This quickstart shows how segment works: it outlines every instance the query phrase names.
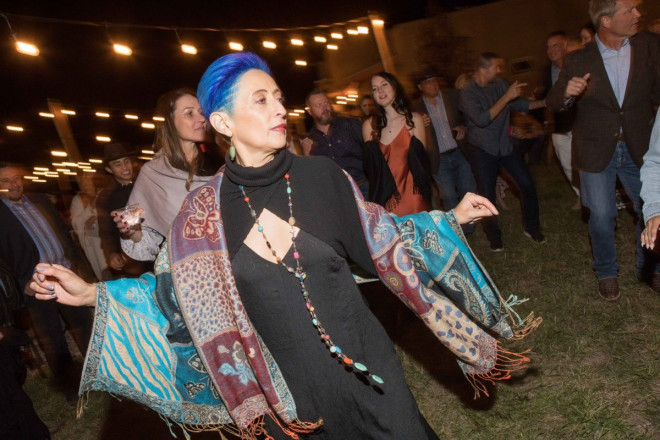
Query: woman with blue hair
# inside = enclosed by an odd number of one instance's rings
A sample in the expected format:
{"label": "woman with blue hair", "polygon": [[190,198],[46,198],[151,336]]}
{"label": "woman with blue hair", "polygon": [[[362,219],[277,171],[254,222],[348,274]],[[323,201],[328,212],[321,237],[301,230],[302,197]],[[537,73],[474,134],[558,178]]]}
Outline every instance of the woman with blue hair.
{"label": "woman with blue hair", "polygon": [[478,391],[486,391],[482,383],[508,377],[508,371],[519,369],[528,358],[501,351],[491,331],[509,339],[526,333],[534,323],[518,320],[524,328],[516,333],[505,319],[513,315],[465,244],[459,225],[498,213],[486,199],[469,193],[454,211],[396,218],[377,205],[365,202],[354,182],[330,159],[319,157],[299,158],[285,150],[287,114],[282,93],[262,59],[249,52],[224,56],[210,66],[199,84],[198,97],[211,126],[230,141],[233,151],[216,177],[186,197],[155,265],[155,277],[148,273],[140,279],[87,284],[63,267],[39,264],[32,285],[39,299],[77,305],[96,305],[96,326],[80,391],[103,390],[141,402],[190,431],[211,430],[231,432],[243,438],[376,439],[437,439],[415,403],[390,339],[361,297],[349,268],[349,260],[377,276],[412,310],[419,315],[440,341],[457,355],[465,374]]}

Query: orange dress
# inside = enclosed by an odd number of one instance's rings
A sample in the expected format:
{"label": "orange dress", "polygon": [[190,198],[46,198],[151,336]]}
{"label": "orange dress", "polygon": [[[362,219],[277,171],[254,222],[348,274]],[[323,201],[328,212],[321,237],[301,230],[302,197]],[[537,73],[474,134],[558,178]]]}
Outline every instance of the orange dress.
{"label": "orange dress", "polygon": [[383,154],[393,176],[398,191],[386,202],[385,207],[387,210],[398,216],[403,216],[423,211],[427,211],[431,208],[419,192],[414,191],[413,177],[409,167],[408,158],[409,151],[412,135],[405,125],[404,125],[400,131],[390,144],[386,145],[379,141],[380,150]]}

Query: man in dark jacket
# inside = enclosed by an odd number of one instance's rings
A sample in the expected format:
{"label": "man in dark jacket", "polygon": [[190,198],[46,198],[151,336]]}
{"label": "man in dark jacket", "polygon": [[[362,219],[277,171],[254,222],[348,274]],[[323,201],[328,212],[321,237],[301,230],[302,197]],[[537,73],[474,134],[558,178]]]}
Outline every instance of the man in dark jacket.
{"label": "man in dark jacket", "polygon": [[67,345],[61,320],[63,319],[69,331],[81,352],[85,355],[91,332],[92,318],[89,309],[66,306],[55,302],[36,300],[29,286],[36,264],[42,262],[61,265],[75,270],[77,256],[68,230],[55,208],[45,196],[36,194],[27,196],[23,191],[23,171],[20,166],[5,162],[0,162],[0,258],[5,261],[18,284],[19,289],[27,295],[27,304],[37,339],[55,379],[65,392],[75,394],[79,370],[73,366],[72,357]]}
{"label": "man in dark jacket", "polygon": [[[641,14],[637,9],[638,0],[590,0],[589,11],[597,32],[595,39],[583,48],[566,56],[559,78],[547,97],[548,106],[554,111],[576,107],[576,118],[572,130],[575,164],[580,172],[582,204],[590,210],[589,227],[593,258],[600,296],[607,301],[619,299],[617,254],[615,244],[615,231],[617,212],[615,197],[616,179],[620,180],[638,215],[641,220],[640,171],[644,155],[648,149],[654,118],[654,106],[660,105],[660,42],[657,35],[644,32],[638,34]],[[640,236],[643,225],[638,224],[636,265],[637,275],[643,281],[660,277],[657,257],[641,248]]]}

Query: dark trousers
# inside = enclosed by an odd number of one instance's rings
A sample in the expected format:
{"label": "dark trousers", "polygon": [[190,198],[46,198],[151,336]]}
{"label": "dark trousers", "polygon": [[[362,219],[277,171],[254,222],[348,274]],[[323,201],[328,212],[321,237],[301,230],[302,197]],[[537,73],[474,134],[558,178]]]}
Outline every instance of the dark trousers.
{"label": "dark trousers", "polygon": [[24,333],[8,327],[0,328],[4,336],[0,341],[0,438],[16,440],[35,440],[50,439],[49,431],[36,413],[31,400],[21,387],[25,379],[26,371],[20,360],[19,347],[29,343],[29,339]]}
{"label": "dark trousers", "polygon": [[77,380],[70,376],[75,373],[72,369],[72,357],[65,338],[63,321],[79,349],[85,355],[90,338],[93,318],[89,309],[85,307],[73,307],[59,304],[54,301],[41,301],[29,296],[27,304],[32,319],[32,323],[38,343],[56,380],[67,382]]}
{"label": "dark trousers", "polygon": [[[522,204],[523,224],[524,229],[529,232],[539,230],[540,228],[538,199],[533,181],[528,169],[522,158],[514,153],[503,156],[494,156],[477,147],[472,147],[471,162],[479,194],[487,198],[494,204],[496,203],[496,181],[500,168],[504,169],[512,179],[520,192]],[[484,231],[491,244],[501,244],[501,231],[499,227],[497,217],[489,217],[482,220]]]}

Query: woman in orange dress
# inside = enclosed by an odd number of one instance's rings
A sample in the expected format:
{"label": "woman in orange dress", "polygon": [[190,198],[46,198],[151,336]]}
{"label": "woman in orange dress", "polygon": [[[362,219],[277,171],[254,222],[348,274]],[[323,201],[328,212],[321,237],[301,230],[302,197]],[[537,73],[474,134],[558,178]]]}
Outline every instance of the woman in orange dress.
{"label": "woman in orange dress", "polygon": [[398,217],[430,209],[432,177],[429,160],[425,147],[425,129],[421,115],[410,110],[410,104],[398,80],[392,75],[386,72],[380,72],[372,77],[371,81],[373,98],[376,104],[377,113],[363,123],[363,135],[365,143],[364,156],[364,169],[369,181],[369,197],[370,201],[380,204]]}

